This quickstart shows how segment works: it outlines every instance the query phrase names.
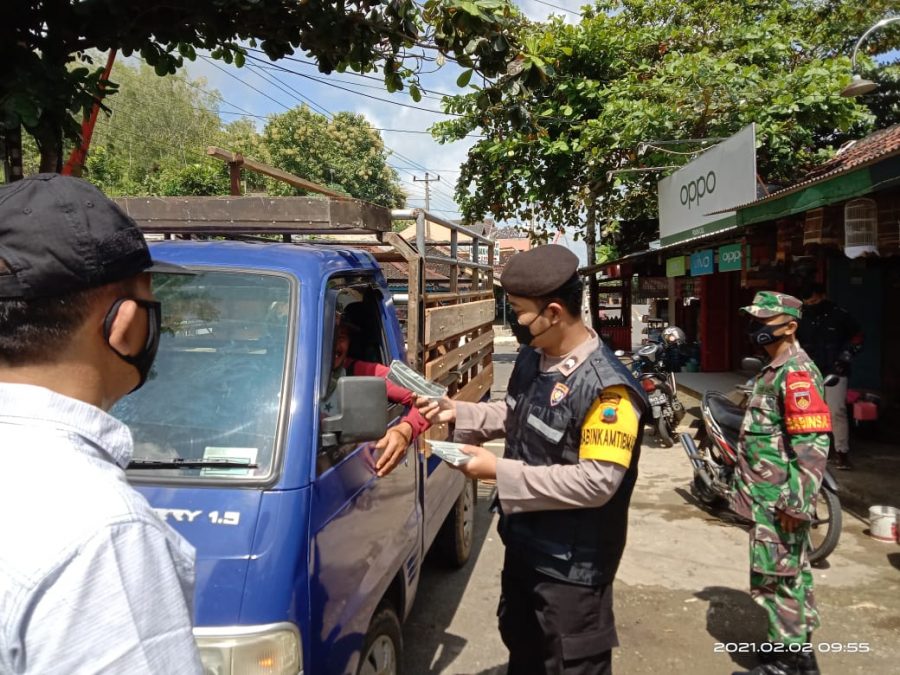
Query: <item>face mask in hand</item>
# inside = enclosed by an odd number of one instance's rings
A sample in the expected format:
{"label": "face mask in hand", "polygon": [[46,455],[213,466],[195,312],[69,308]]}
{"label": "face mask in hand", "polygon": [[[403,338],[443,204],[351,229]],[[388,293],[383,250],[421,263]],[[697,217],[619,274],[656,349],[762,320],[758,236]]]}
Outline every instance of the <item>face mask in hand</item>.
{"label": "face mask in hand", "polygon": [[758,321],[751,322],[748,331],[748,336],[751,342],[756,345],[763,346],[775,344],[786,337],[786,335],[775,335],[775,331],[790,324],[791,320],[777,324],[767,325]]}
{"label": "face mask in hand", "polygon": [[147,311],[148,323],[147,337],[144,346],[135,356],[123,354],[110,345],[111,349],[123,360],[135,367],[139,375],[139,382],[130,393],[134,392],[146,382],[155,359],[159,344],[161,328],[161,304],[155,301],[151,301],[134,298],[119,298],[111,307],[104,321],[104,337],[109,342],[113,322],[121,305],[129,299]]}

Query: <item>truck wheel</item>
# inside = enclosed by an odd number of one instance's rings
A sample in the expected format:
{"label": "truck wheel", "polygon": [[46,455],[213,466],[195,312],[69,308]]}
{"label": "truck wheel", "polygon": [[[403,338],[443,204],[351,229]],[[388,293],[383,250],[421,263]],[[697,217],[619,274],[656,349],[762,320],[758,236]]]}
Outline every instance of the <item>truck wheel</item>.
{"label": "truck wheel", "polygon": [[436,542],[440,558],[452,567],[459,568],[465,565],[471,554],[473,540],[476,497],[476,480],[467,480],[464,487],[453,508],[448,515],[438,534]]}
{"label": "truck wheel", "polygon": [[366,635],[360,663],[358,670],[358,675],[401,675],[402,669],[400,660],[402,652],[402,639],[401,626],[396,613],[388,606],[382,606],[374,615]]}

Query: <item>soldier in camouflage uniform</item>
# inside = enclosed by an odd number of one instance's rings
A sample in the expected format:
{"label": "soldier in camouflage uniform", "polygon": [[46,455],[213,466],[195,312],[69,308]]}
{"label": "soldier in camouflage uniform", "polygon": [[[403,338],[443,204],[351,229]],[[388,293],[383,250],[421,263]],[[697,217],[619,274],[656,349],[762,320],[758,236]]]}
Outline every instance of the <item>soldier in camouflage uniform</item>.
{"label": "soldier in camouflage uniform", "polygon": [[809,544],[809,523],[815,512],[815,501],[826,466],[831,426],[821,373],[794,337],[801,317],[802,302],[791,296],[773,292],[758,292],[752,305],[741,309],[752,317],[749,335],[753,343],[763,347],[772,359],[756,379],[741,432],[741,448],[736,469],[731,508],[754,523],[750,536],[751,596],[768,614],[768,659],[751,672],[755,675],[818,674],[810,633],[820,624],[813,594],[813,579],[807,556]]}

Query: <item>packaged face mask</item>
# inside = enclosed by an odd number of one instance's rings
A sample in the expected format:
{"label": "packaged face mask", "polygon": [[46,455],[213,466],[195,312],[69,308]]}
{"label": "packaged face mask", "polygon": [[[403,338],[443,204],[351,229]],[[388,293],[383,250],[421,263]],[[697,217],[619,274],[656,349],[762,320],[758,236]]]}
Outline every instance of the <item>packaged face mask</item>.
{"label": "packaged face mask", "polygon": [[439,385],[428,380],[422,375],[411,368],[406,364],[398,360],[394,360],[390,365],[390,371],[387,379],[399,386],[411,391],[419,396],[428,398],[437,399],[446,396],[447,392],[447,388]]}

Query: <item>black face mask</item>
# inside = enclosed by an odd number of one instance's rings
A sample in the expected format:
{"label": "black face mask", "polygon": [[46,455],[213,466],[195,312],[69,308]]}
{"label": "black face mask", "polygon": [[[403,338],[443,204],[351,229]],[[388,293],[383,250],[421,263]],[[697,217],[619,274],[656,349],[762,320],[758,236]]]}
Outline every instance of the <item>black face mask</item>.
{"label": "black face mask", "polygon": [[123,354],[110,345],[111,349],[123,360],[136,368],[139,375],[139,383],[128,393],[132,393],[138,389],[146,382],[157,353],[160,339],[161,327],[161,306],[160,302],[133,298],[120,298],[114,302],[107,314],[104,323],[104,338],[109,342],[113,322],[121,305],[127,300],[131,300],[147,311],[148,319],[148,329],[145,344],[139,353],[135,356]]}
{"label": "black face mask", "polygon": [[549,305],[547,302],[541,309],[533,320],[528,324],[517,323],[511,327],[514,336],[521,345],[526,346],[530,346],[534,339],[545,333],[552,328],[552,324],[547,328],[536,335],[531,333],[531,326],[543,313]]}
{"label": "black face mask", "polygon": [[753,344],[761,346],[765,346],[774,344],[784,339],[787,335],[774,335],[775,331],[791,323],[792,319],[778,324],[767,325],[758,321],[752,321],[748,329],[748,337]]}

